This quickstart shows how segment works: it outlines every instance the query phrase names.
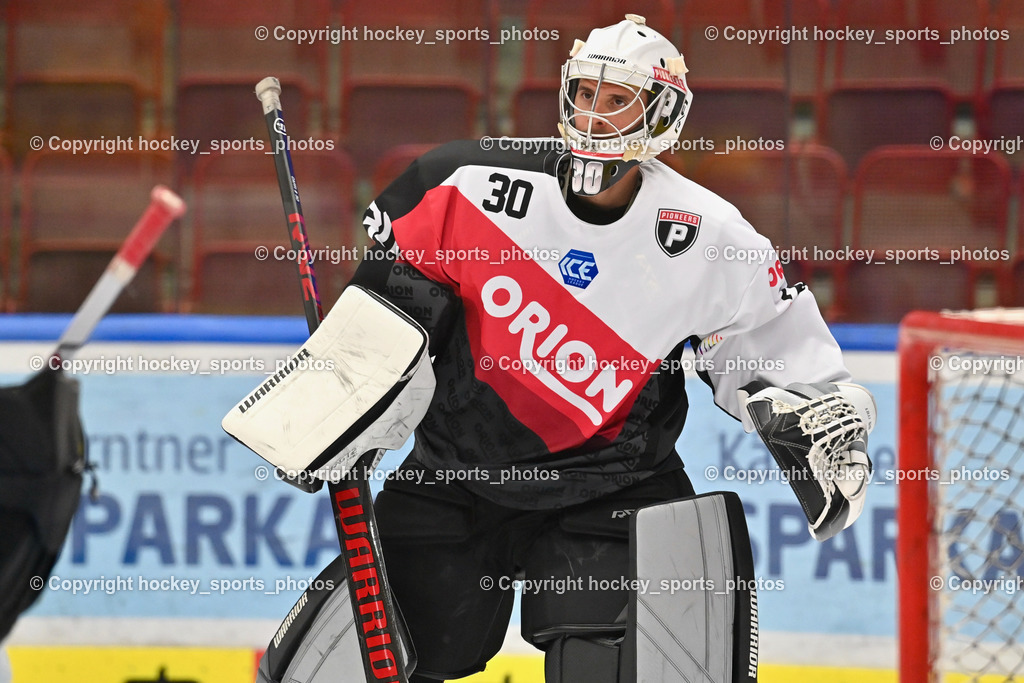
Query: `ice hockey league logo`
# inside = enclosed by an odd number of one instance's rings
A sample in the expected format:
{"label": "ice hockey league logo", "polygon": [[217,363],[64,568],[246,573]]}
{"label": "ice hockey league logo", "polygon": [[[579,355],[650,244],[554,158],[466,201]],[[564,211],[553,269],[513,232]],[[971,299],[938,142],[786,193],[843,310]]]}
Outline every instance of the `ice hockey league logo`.
{"label": "ice hockey league logo", "polygon": [[660,209],[656,226],[656,238],[661,249],[670,257],[675,257],[687,251],[694,243],[698,234],[701,219],[700,215],[678,210]]}

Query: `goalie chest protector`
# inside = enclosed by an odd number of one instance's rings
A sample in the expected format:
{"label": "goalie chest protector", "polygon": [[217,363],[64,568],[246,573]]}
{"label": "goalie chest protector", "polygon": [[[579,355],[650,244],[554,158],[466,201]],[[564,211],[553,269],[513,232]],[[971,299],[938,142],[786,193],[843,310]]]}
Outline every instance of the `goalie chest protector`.
{"label": "goalie chest protector", "polygon": [[[412,455],[432,469],[451,467],[453,462],[488,474],[466,485],[493,501],[527,509],[586,499],[627,486],[651,474],[679,464],[673,449],[686,415],[682,354],[687,340],[695,345],[755,329],[784,313],[794,301],[770,241],[756,232],[733,205],[654,159],[639,165],[642,183],[624,216],[604,226],[585,222],[568,209],[553,168],[566,161],[555,139],[501,140],[485,151],[478,140],[449,143],[420,158],[369,206],[363,221],[369,235],[395,259],[377,290],[420,322],[430,332],[438,390],[420,429],[428,439],[419,439]],[[794,324],[779,330],[778,344],[810,337],[797,315]],[[804,352],[785,367],[798,377],[806,364],[821,372],[821,358]],[[447,327],[437,318],[445,307],[458,309]],[[517,479],[524,471],[554,476]],[[821,321],[812,299],[808,310]]]}

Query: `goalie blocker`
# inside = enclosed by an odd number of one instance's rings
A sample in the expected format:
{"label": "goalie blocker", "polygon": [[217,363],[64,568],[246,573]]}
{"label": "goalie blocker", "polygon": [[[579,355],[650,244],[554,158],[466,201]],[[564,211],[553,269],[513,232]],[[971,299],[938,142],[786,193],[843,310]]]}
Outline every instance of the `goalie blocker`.
{"label": "goalie blocker", "polygon": [[846,383],[790,384],[785,389],[754,381],[740,390],[741,404],[745,404],[743,426],[748,433],[756,430],[780,467],[786,472],[791,486],[808,518],[810,532],[817,541],[825,541],[851,525],[862,513],[873,466],[866,452],[867,436],[874,427],[877,411],[872,395],[862,386]]}
{"label": "goalie blocker", "polygon": [[322,324],[279,371],[259,384],[222,419],[222,429],[293,479],[309,482],[315,479],[339,482],[364,453],[381,449],[401,448],[425,413],[436,386],[427,351],[427,334],[419,324],[377,294],[355,285],[346,288]]}

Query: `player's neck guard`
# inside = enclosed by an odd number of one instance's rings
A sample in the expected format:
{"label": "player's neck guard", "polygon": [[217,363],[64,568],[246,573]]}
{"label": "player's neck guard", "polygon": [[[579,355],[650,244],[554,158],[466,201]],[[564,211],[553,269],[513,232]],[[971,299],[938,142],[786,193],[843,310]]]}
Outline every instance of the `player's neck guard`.
{"label": "player's neck guard", "polygon": [[593,196],[608,189],[626,175],[629,170],[640,164],[640,160],[606,159],[578,150],[569,150],[558,161],[556,173],[564,199],[570,194],[582,196]]}

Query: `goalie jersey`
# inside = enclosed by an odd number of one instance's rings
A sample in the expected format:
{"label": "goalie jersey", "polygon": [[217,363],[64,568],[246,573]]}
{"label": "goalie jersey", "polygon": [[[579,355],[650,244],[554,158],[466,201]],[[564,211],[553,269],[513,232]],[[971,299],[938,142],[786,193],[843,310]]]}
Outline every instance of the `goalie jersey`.
{"label": "goalie jersey", "polygon": [[[577,217],[565,203],[554,168],[563,154],[552,139],[535,152],[481,149],[479,141],[454,142],[438,148],[418,159],[367,208],[363,224],[377,245],[363,260],[354,281],[381,293],[427,329],[437,386],[430,409],[416,431],[412,456],[441,478],[457,478],[473,491],[499,504],[524,509],[559,508],[623,488],[655,473],[682,466],[675,447],[686,417],[685,370],[696,371],[713,389],[716,403],[735,418],[741,415],[737,389],[756,379],[781,387],[794,382],[850,381],[838,347],[823,321],[811,293],[801,284],[789,286],[771,243],[752,228],[731,204],[655,160],[640,164],[641,184],[628,210],[609,224],[591,224]],[[696,350],[696,361],[683,361],[687,342]]]}

